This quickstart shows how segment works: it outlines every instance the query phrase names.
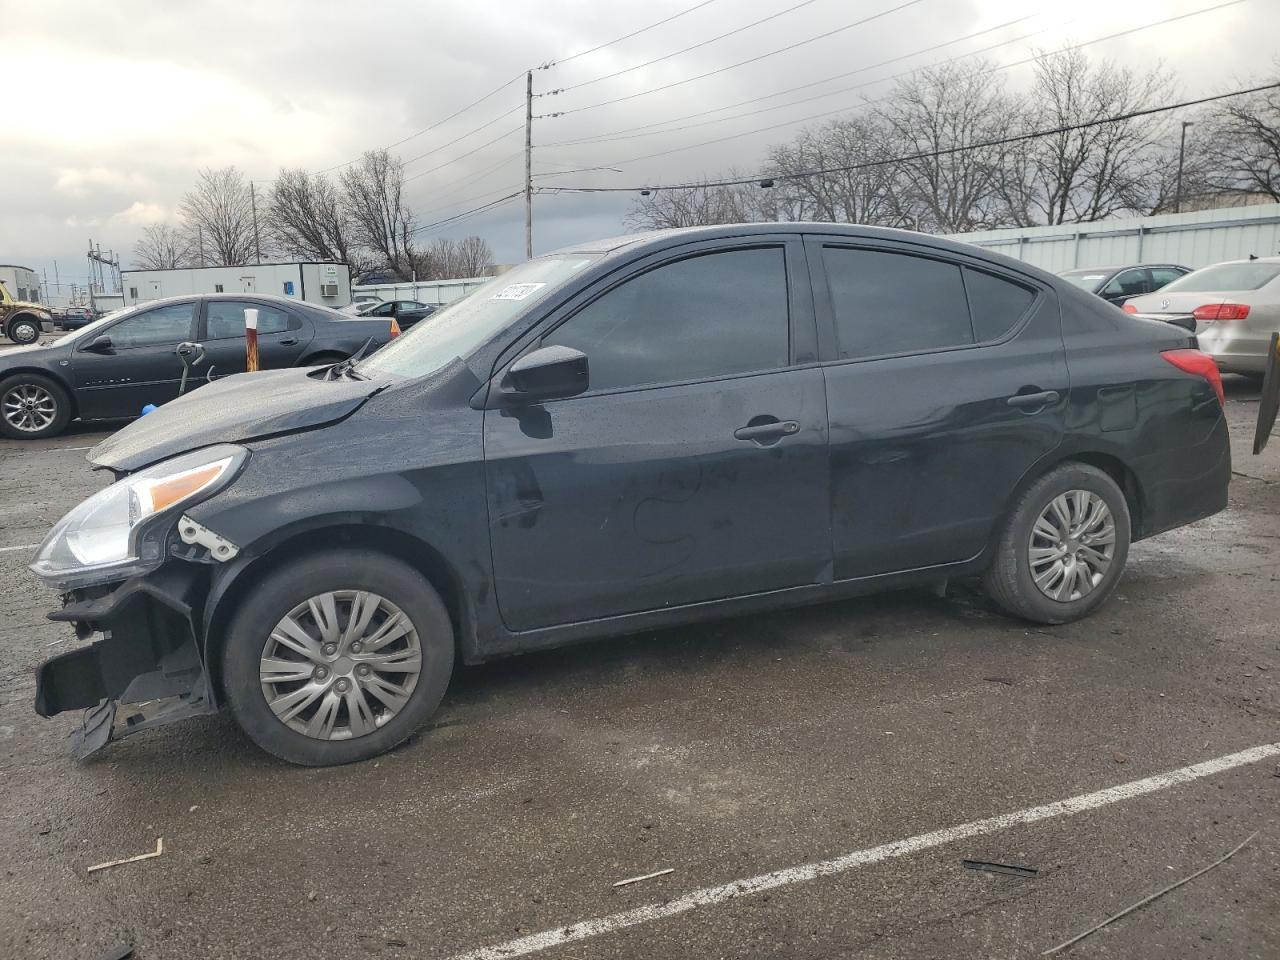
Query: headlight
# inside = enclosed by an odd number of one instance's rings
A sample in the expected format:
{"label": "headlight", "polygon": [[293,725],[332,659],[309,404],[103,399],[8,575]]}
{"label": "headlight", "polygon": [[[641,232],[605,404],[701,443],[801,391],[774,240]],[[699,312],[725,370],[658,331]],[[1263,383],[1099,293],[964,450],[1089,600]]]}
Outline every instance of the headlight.
{"label": "headlight", "polygon": [[156,567],[163,560],[167,525],[150,521],[175,512],[175,508],[210,496],[232,481],[247,457],[247,449],[225,443],[173,458],[117,481],[81,503],[58,522],[43,541],[29,569],[48,585],[64,590],[135,576]]}

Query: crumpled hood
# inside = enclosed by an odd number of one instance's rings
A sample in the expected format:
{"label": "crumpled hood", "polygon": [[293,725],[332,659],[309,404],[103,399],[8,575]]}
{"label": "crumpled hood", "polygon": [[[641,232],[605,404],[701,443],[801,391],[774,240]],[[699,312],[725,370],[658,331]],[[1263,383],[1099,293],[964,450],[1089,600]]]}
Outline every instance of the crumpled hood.
{"label": "crumpled hood", "polygon": [[182,453],[221,442],[236,443],[278,434],[318,428],[347,417],[387,384],[374,381],[346,379],[323,381],[314,369],[287,369],[229,376],[182,396],[116,432],[91,450],[86,458],[96,466],[129,472]]}

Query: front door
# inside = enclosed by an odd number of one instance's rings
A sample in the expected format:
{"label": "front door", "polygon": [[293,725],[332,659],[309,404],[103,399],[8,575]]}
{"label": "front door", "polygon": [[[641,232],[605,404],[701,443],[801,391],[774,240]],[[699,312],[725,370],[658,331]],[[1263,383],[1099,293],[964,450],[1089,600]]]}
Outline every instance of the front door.
{"label": "front door", "polygon": [[[177,397],[182,365],[176,351],[178,345],[193,336],[196,301],[188,300],[160,305],[131,314],[91,336],[80,339],[72,362],[78,401],[82,418],[91,419],[138,417],[146,404],[162,404]],[[91,343],[103,337],[110,339],[108,353],[84,349]]]}
{"label": "front door", "polygon": [[581,397],[485,412],[486,481],[497,599],[504,621],[512,630],[526,630],[820,582],[829,574],[827,419],[821,369],[795,364],[795,329],[809,327],[802,339],[812,342],[812,310],[802,266],[802,245],[781,241],[731,249],[712,246],[678,259],[658,259],[603,290],[531,345],[564,344],[588,355],[590,387]]}
{"label": "front door", "polygon": [[1032,280],[958,255],[953,258],[906,244],[853,245],[848,239],[811,239],[808,243],[825,365],[831,435],[832,531],[836,579],[852,579],[966,560],[980,554],[1019,479],[1062,439],[1069,382],[1061,334],[1059,305],[1052,290]]}
{"label": "front door", "polygon": [[204,304],[199,340],[205,352],[205,359],[193,372],[200,383],[232,374],[245,372],[247,363],[244,312],[248,308],[258,309],[259,369],[276,369],[295,365],[312,336],[309,324],[288,310],[265,302],[207,299]]}

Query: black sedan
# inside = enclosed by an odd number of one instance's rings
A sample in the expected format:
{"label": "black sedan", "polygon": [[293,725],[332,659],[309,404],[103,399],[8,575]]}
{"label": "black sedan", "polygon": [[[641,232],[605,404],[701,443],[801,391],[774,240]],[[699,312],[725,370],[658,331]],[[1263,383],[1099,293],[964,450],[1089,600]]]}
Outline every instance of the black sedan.
{"label": "black sedan", "polygon": [[159,405],[178,397],[187,366],[186,390],[246,369],[244,309],[258,309],[260,368],[327,365],[347,358],[372,338],[374,347],[391,339],[391,324],[383,319],[348,318],[330,309],[282,297],[224,294],[166,298],[114,313],[86,325],[61,339],[0,352],[0,434],[22,440],[59,434],[72,419],[93,420],[137,417],[146,404]]}
{"label": "black sedan", "polygon": [[417,301],[409,300],[382,301],[360,310],[359,315],[365,317],[379,317],[394,318],[401,329],[405,331],[418,322],[436,311],[438,307]]}
{"label": "black sedan", "polygon": [[1058,274],[1064,279],[1080,288],[1097,295],[1110,302],[1120,305],[1130,298],[1155,291],[1184,275],[1191,272],[1190,268],[1174,264],[1142,264],[1129,266],[1075,269]]}
{"label": "black sedan", "polygon": [[[90,707],[77,751],[98,749],[112,735],[227,706],[250,737],[273,754],[304,765],[343,763],[377,755],[409,737],[437,709],[457,661],[472,663],[584,639],[966,577],[978,578],[1009,615],[1059,625],[1095,612],[1119,583],[1131,543],[1224,509],[1232,467],[1219,371],[1184,329],[1127,315],[1048,273],[980,248],[902,231],[848,225],[771,223],[663,231],[583,245],[524,262],[361,362],[323,377],[288,369],[211,385],[117,432],[88,455],[118,478],[55,524],[30,568],[64,603],[51,616],[104,639],[49,660],[38,671],[36,710],[44,716]],[[134,723],[114,724],[116,702],[166,697],[173,707]]]}

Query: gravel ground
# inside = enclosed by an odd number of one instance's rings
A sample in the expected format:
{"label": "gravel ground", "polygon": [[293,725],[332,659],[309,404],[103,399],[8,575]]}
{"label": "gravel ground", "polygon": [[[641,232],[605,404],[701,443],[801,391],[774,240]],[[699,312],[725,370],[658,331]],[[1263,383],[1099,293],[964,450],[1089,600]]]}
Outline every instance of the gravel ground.
{"label": "gravel ground", "polygon": [[[92,959],[116,943],[134,944],[139,958],[444,957],[678,897],[693,891],[1125,783],[1280,739],[1280,441],[1259,458],[1248,456],[1257,393],[1239,381],[1228,384],[1237,476],[1227,512],[1136,546],[1117,596],[1090,621],[1043,630],[999,616],[975,591],[956,585],[944,600],[918,591],[655,633],[461,670],[431,728],[380,761],[326,771],[289,768],[254,749],[224,715],[145,732],[78,764],[65,755],[75,717],[40,720],[31,710],[34,665],[75,641],[43,615],[55,599],[28,575],[29,548],[61,514],[105,481],[88,470],[82,452],[106,432],[82,427],[57,440],[0,446],[0,785],[0,957]],[[604,933],[538,955],[559,960],[612,957],[1030,957],[1214,860],[1256,830],[1258,836],[1229,862],[1069,950],[1065,957],[1280,957],[1280,767],[1274,757],[1096,809],[1002,829],[865,866]],[[962,869],[964,857],[1035,867],[1028,880]],[[90,876],[87,865],[151,850],[162,835],[164,856]],[[616,880],[670,868],[670,875],[616,889]]]}

